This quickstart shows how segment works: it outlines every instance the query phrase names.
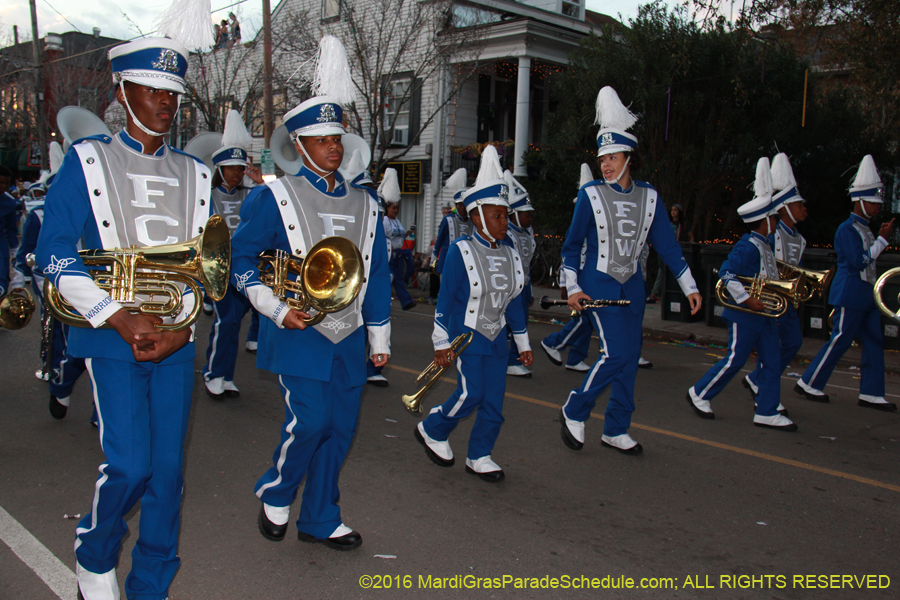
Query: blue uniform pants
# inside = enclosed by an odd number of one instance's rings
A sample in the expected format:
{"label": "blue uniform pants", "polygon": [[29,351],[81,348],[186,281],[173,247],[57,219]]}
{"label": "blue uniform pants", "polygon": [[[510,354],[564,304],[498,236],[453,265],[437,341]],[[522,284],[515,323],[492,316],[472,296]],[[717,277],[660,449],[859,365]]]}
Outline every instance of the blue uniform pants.
{"label": "blue uniform pants", "polygon": [[[777,324],[780,348],[780,360],[777,366],[779,378],[796,355],[802,345],[802,330],[799,315],[790,303],[786,313],[777,320]],[[758,380],[763,368],[761,361],[757,361],[757,368],[748,376],[754,386],[758,386]]]}
{"label": "blue uniform pants", "polygon": [[464,353],[456,359],[458,388],[444,404],[434,407],[423,423],[426,433],[433,439],[445,442],[460,420],[468,416],[477,409],[476,419],[469,438],[467,457],[474,461],[491,453],[503,423],[502,411],[506,381],[507,356],[471,355]]}
{"label": "blue uniform pants", "polygon": [[251,306],[251,322],[250,326],[248,330],[246,341],[249,342],[258,342],[259,324],[259,314],[257,310]]}
{"label": "blue uniform pants", "polygon": [[391,272],[393,273],[392,282],[396,296],[402,307],[406,307],[414,302],[409,292],[406,287],[405,280],[405,261],[402,256],[398,256],[396,249],[390,261]]}
{"label": "blue uniform pants", "polygon": [[58,398],[64,398],[70,396],[77,380],[86,369],[85,359],[72,356],[68,351],[67,340],[69,326],[59,322],[55,322],[53,328],[53,351],[51,377],[49,383],[50,394]]}
{"label": "blue uniform pants", "polygon": [[758,378],[757,408],[756,414],[762,416],[775,416],[780,400],[780,353],[777,324],[773,319],[762,317],[765,321],[760,332],[725,319],[729,326],[729,344],[726,356],[717,362],[689,391],[692,397],[709,401],[719,394],[744,365],[748,359],[752,350],[756,347],[758,360],[761,369]]}
{"label": "blue uniform pants", "polygon": [[214,303],[214,322],[210,332],[209,343],[206,354],[206,363],[203,369],[204,380],[208,381],[221,377],[228,381],[233,381],[242,320],[251,307],[250,301],[230,284],[225,295],[220,301]]}
{"label": "blue uniform pants", "polygon": [[0,228],[0,233],[3,237],[0,241],[0,297],[9,291],[10,275],[10,249],[5,238],[5,233]]}
{"label": "blue uniform pants", "polygon": [[598,309],[589,309],[581,312],[589,319],[599,336],[601,355],[587,373],[581,386],[570,393],[563,409],[569,419],[582,422],[587,421],[598,397],[607,387],[611,387],[610,399],[605,412],[604,434],[612,437],[627,433],[634,408],[634,388],[642,342],[642,314],[634,315],[628,307],[607,307]]}
{"label": "blue uniform pants", "polygon": [[586,360],[588,355],[592,328],[590,319],[582,313],[570,319],[562,329],[544,338],[543,343],[547,346],[556,350],[561,351],[568,347],[569,351],[565,363],[570,367]]}
{"label": "blue uniform pants", "polygon": [[285,403],[285,420],[282,427],[281,440],[273,455],[273,466],[256,482],[255,493],[265,503],[279,508],[292,505],[302,480],[306,477],[300,514],[297,523],[298,530],[320,539],[328,538],[342,523],[339,504],[338,477],[356,430],[360,407],[361,386],[351,388],[347,368],[341,357],[335,357],[331,371],[331,381],[327,382],[279,374],[279,382]]}
{"label": "blue uniform pants", "polygon": [[823,390],[829,379],[838,361],[850,346],[854,338],[859,338],[862,348],[860,391],[861,396],[883,397],[885,392],[883,338],[881,328],[880,311],[876,308],[865,311],[835,306],[834,323],[829,342],[824,345],[801,377],[802,381],[816,390]]}
{"label": "blue uniform pants", "polygon": [[168,588],[180,564],[177,548],[183,478],[183,445],[188,423],[193,385],[193,362],[160,365],[95,358],[85,360],[93,386],[100,440],[106,459],[100,466],[91,509],[80,522],[76,531],[75,551],[79,564],[91,572],[104,573],[117,566],[123,536],[128,532],[124,516],[141,500],[139,535],[132,554],[132,568],[124,586],[129,600],[162,600],[168,596]]}

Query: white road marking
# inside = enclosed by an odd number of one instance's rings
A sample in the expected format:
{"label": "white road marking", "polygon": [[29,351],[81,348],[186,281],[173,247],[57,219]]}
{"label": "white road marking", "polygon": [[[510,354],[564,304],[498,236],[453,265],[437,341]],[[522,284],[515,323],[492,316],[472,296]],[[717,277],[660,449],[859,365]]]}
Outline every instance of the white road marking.
{"label": "white road marking", "polygon": [[75,600],[77,592],[77,582],[75,574],[15,519],[0,506],[0,539],[62,600]]}

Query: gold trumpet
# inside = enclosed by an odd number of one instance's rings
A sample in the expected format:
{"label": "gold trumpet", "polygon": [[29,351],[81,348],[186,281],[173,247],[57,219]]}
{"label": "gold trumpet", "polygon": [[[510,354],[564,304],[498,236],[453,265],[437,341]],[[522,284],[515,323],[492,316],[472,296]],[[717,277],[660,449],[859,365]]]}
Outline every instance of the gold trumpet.
{"label": "gold trumpet", "polygon": [[[876,280],[873,291],[874,300],[880,311],[887,317],[900,321],[900,308],[895,312],[888,308],[882,297],[882,291],[888,280],[896,276],[900,276],[900,267],[896,267],[887,271]],[[900,303],[900,295],[898,295],[897,302]]]}
{"label": "gold trumpet", "polygon": [[789,301],[795,304],[795,308],[799,303],[799,294],[805,285],[805,275],[801,274],[792,280],[770,280],[758,275],[752,278],[739,276],[735,278],[743,284],[745,291],[753,298],[760,300],[764,306],[764,311],[755,311],[744,307],[734,302],[726,290],[725,282],[720,279],[716,286],[716,296],[720,304],[731,309],[771,318],[778,318],[785,314]]}
{"label": "gold trumpet", "polygon": [[0,299],[0,326],[10,330],[17,330],[26,326],[29,322],[35,309],[35,303],[30,293],[25,288],[14,288]]}
{"label": "gold trumpet", "polygon": [[[260,282],[268,287],[291,308],[304,312],[314,309],[319,313],[303,320],[310,327],[320,322],[327,313],[337,312],[350,305],[359,293],[365,280],[363,261],[360,251],[353,242],[345,238],[335,236],[323,239],[310,248],[305,257],[293,255],[283,250],[267,250],[259,255]],[[294,275],[295,279],[289,278],[290,273]]]}
{"label": "gold trumpet", "polygon": [[[170,325],[164,324],[155,325],[158,330],[181,331],[197,321],[202,305],[202,284],[208,296],[217,301],[223,298],[227,289],[230,269],[230,236],[224,219],[216,215],[208,220],[201,235],[185,242],[151,247],[134,247],[111,250],[85,250],[78,252],[85,265],[104,268],[88,271],[96,284],[131,313],[175,317],[183,310],[183,285],[191,290],[195,299],[193,309],[186,318]],[[76,311],[62,296],[48,277],[44,285],[44,295],[48,310],[61,322],[75,327],[90,327],[89,322]]]}
{"label": "gold trumpet", "polygon": [[[448,367],[440,367],[433,360],[430,365],[418,375],[416,382],[418,383],[425,379],[428,379],[427,383],[417,392],[413,395],[403,395],[401,399],[406,408],[413,413],[421,413],[421,400],[428,391],[439,379]],[[450,347],[454,357],[458,357],[466,348],[473,339],[473,333],[470,331],[459,336],[452,341]]]}
{"label": "gold trumpet", "polygon": [[780,276],[782,280],[790,280],[802,274],[806,277],[805,284],[799,292],[798,297],[798,302],[806,302],[810,300],[817,291],[824,297],[824,296],[836,272],[836,267],[833,267],[827,271],[819,271],[806,269],[792,265],[784,261],[776,260]]}

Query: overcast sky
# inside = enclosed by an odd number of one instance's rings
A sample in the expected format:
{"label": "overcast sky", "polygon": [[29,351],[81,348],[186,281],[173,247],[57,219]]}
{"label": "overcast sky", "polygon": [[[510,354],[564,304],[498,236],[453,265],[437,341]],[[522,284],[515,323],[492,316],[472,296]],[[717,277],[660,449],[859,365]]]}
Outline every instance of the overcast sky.
{"label": "overcast sky", "polygon": [[[61,33],[78,30],[89,34],[94,27],[100,27],[103,36],[130,39],[138,35],[138,30],[146,34],[154,31],[153,20],[171,4],[170,0],[119,0],[115,3],[101,0],[37,0],[37,11],[40,37],[44,37],[48,32]],[[227,18],[228,12],[233,11],[237,14],[242,24],[243,39],[251,39],[261,25],[261,0],[212,0],[213,16],[217,21]],[[0,43],[12,42],[12,25],[18,25],[20,40],[30,39],[31,28],[29,3],[25,0],[4,0],[0,6]],[[620,12],[625,20],[636,15],[639,0],[587,0],[587,9],[616,17]],[[270,0],[273,9],[279,0]]]}

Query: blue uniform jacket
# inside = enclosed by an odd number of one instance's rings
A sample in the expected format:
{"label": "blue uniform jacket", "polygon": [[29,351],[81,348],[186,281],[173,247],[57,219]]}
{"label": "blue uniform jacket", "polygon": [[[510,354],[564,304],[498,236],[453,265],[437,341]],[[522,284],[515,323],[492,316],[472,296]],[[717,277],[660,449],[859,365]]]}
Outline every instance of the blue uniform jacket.
{"label": "blue uniform jacket", "polygon": [[[36,252],[37,266],[56,284],[62,271],[49,272],[47,268],[49,264],[72,259],[72,263],[65,267],[66,275],[78,274],[89,278],[88,270],[78,254],[77,243],[82,240],[82,247],[86,249],[103,248],[92,209],[85,178],[78,155],[74,147],[81,140],[77,140],[68,151],[56,176],[46,195],[43,225],[40,232]],[[68,347],[73,356],[84,358],[104,358],[135,362],[131,348],[116,331],[110,328],[93,329],[89,325],[85,327],[73,327],[69,330]],[[193,340],[165,359],[159,364],[171,364],[193,361],[195,356],[194,344]],[[119,134],[125,143],[139,151],[143,148],[123,131]],[[108,136],[94,136],[89,138],[109,143]],[[190,156],[169,146],[168,151]],[[163,145],[156,154],[161,155],[167,146]]]}
{"label": "blue uniform jacket", "polygon": [[[455,239],[449,246],[442,276],[441,289],[436,307],[435,320],[436,324],[447,331],[451,342],[458,336],[471,331],[474,335],[472,341],[464,352],[471,355],[485,355],[508,357],[509,347],[506,335],[502,333],[492,341],[479,332],[468,327],[464,323],[466,309],[471,287],[461,253]],[[515,301],[506,308],[505,317],[514,335],[527,334],[525,317]],[[476,234],[459,238],[486,245],[486,241]],[[512,248],[512,244],[505,238],[502,243]]]}
{"label": "blue uniform jacket", "polygon": [[861,272],[865,270],[873,260],[859,233],[853,225],[854,220],[868,227],[868,221],[852,213],[851,216],[839,226],[836,232],[834,245],[837,256],[837,271],[830,287],[829,298],[829,304],[836,306],[865,311],[876,309],[873,294],[873,284],[869,283],[861,278]]}
{"label": "blue uniform jacket", "polygon": [[[629,300],[632,314],[643,314],[646,300],[645,288],[639,260],[637,270],[623,285],[612,277],[596,269],[598,254],[598,233],[592,213],[591,203],[584,187],[599,185],[608,185],[604,180],[598,180],[587,184],[579,191],[572,222],[566,236],[562,251],[563,265],[566,270],[577,273],[578,284],[582,291],[593,299]],[[681,277],[688,269],[680,245],[676,240],[665,211],[656,210],[646,239],[676,276]],[[581,268],[583,243],[587,241],[585,268]],[[648,183],[635,180],[634,186],[652,188]],[[614,190],[623,191],[617,184],[612,184]],[[662,206],[661,200],[657,203]]]}
{"label": "blue uniform jacket", "polygon": [[[761,258],[759,250],[750,240],[752,236],[757,236],[760,240],[770,243],[767,238],[757,233],[744,234],[741,238],[733,247],[726,260],[719,270],[719,278],[727,282],[736,276],[755,277],[760,273],[760,264]],[[754,331],[761,331],[770,321],[775,322],[771,318],[739,311],[725,307],[721,317],[742,326],[746,326]],[[727,289],[725,293],[727,297],[732,298]]]}
{"label": "blue uniform jacket", "polygon": [[32,273],[32,268],[27,265],[27,255],[34,252],[37,246],[39,234],[41,229],[41,219],[37,213],[38,207],[30,212],[26,218],[23,228],[22,240],[15,258],[15,270],[25,275]]}
{"label": "blue uniform jacket", "polygon": [[443,271],[447,256],[450,244],[455,240],[450,240],[450,230],[448,220],[458,218],[454,213],[450,213],[442,219],[434,247],[433,254],[438,260],[436,268],[438,274],[443,274]]}
{"label": "blue uniform jacket", "polygon": [[[280,329],[270,318],[261,318],[260,323],[260,335],[256,366],[274,373],[330,382],[334,357],[339,355],[347,367],[351,385],[360,386],[366,383],[366,332],[361,326],[336,345],[312,328],[301,330]],[[246,296],[248,288],[262,284],[259,280],[258,255],[265,250],[278,249],[293,253],[275,198],[268,186],[262,185],[253,189],[244,201],[241,210],[241,221],[232,239],[232,273],[251,273],[241,290]],[[381,326],[389,322],[391,294],[386,240],[383,228],[378,220],[372,251],[372,259],[365,296],[362,303],[363,326]],[[317,182],[318,177],[310,176],[308,180],[322,190],[325,182]],[[364,186],[352,186],[365,191],[377,202],[375,192]],[[300,173],[301,177],[312,173],[304,167]]]}
{"label": "blue uniform jacket", "polygon": [[17,224],[19,201],[12,196],[8,192],[4,192],[0,197],[0,233],[3,239],[0,243],[0,247],[6,247],[6,254],[8,257],[8,249],[18,246]]}

